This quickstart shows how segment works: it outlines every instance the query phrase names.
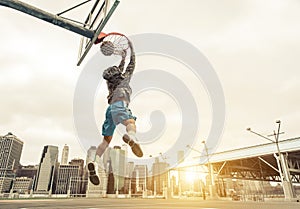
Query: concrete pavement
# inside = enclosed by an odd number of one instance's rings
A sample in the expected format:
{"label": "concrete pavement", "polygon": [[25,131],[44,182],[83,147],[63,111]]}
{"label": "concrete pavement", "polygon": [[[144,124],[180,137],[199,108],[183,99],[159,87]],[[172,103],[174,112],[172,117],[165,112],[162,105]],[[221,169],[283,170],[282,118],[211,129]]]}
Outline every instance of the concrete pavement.
{"label": "concrete pavement", "polygon": [[78,198],[74,199],[32,199],[4,200],[0,200],[0,209],[43,209],[41,208],[49,209],[110,209],[177,209],[244,209],[300,209],[300,203],[294,202],[252,202],[230,201],[204,201],[201,199],[197,200],[167,199],[169,200],[161,199],[117,199],[103,198],[99,199],[85,198]]}

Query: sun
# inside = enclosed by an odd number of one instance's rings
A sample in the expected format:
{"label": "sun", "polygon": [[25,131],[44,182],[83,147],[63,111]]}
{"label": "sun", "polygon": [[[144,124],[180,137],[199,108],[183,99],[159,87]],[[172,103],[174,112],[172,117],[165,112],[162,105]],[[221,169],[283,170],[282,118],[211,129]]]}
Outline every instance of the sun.
{"label": "sun", "polygon": [[205,171],[201,170],[201,172],[198,168],[198,170],[195,168],[189,168],[189,169],[185,171],[185,178],[186,182],[191,183],[192,183],[196,180],[201,180],[202,182],[206,182],[206,178],[207,174]]}
{"label": "sun", "polygon": [[187,172],[186,173],[186,181],[190,183],[194,182],[196,180],[196,176],[195,172],[189,171]]}

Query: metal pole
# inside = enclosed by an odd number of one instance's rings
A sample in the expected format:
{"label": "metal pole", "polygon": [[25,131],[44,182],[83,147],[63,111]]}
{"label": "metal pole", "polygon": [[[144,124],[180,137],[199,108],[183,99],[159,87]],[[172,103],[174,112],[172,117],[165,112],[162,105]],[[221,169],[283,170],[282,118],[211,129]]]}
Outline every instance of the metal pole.
{"label": "metal pole", "polygon": [[279,143],[279,135],[280,133],[281,121],[279,120],[275,122],[278,123],[278,128],[277,133],[274,131],[275,142],[279,156],[277,157],[279,158],[282,170],[282,184],[285,193],[285,197],[286,199],[290,199],[296,197],[294,189],[290,178],[290,174],[287,167],[285,159],[283,155],[280,150]]}
{"label": "metal pole", "polygon": [[247,128],[247,131],[249,131],[274,143],[275,143],[277,151],[278,156],[278,158],[274,152],[274,157],[276,158],[278,166],[279,173],[281,178],[282,185],[286,199],[290,199],[296,197],[290,177],[290,172],[289,174],[288,168],[286,164],[285,159],[283,155],[280,150],[279,143],[279,137],[281,125],[281,121],[277,119],[276,123],[278,123],[278,128],[277,133],[274,129],[273,135],[269,135],[269,136],[273,136],[275,137],[275,141],[268,138],[251,130],[251,128]]}
{"label": "metal pole", "polygon": [[90,30],[66,20],[58,15],[54,15],[52,14],[35,7],[17,0],[0,0],[0,5],[8,7],[19,11],[35,17],[40,19],[58,26],[76,33],[91,39],[93,38],[95,34],[93,30]]}
{"label": "metal pole", "polygon": [[204,145],[207,157],[208,168],[209,178],[209,188],[210,196],[212,199],[215,195],[214,196],[213,180],[213,174],[211,170],[211,166],[209,158],[208,150],[208,146],[207,148],[205,141],[202,141],[202,142]]}

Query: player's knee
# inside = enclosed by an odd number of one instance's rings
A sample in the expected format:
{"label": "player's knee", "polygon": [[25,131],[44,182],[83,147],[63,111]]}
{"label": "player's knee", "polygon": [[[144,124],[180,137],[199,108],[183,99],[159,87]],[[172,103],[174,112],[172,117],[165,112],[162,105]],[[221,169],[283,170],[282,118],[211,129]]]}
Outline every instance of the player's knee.
{"label": "player's knee", "polygon": [[104,136],[104,140],[109,144],[111,142],[112,138],[112,136]]}
{"label": "player's knee", "polygon": [[125,120],[121,123],[126,126],[135,124],[135,121],[132,119],[128,119],[126,120]]}

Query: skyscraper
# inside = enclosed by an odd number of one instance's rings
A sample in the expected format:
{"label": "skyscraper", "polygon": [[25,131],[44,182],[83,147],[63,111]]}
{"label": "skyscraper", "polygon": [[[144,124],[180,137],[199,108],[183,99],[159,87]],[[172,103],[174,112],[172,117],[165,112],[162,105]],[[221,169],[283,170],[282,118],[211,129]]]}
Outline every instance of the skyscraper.
{"label": "skyscraper", "polygon": [[22,151],[23,146],[23,142],[14,135],[12,133],[8,133],[8,134],[4,136],[0,136],[0,170],[6,170],[4,169],[15,170],[21,164],[19,163]]}
{"label": "skyscraper", "polygon": [[61,163],[61,165],[67,165],[68,163],[69,149],[69,147],[65,144],[62,152]]}
{"label": "skyscraper", "polygon": [[124,161],[125,165],[125,167],[124,174],[125,172],[125,177],[129,177],[127,176],[128,172],[127,169],[129,168],[127,167],[128,161],[128,145],[127,144],[123,144],[121,147],[122,150],[124,150],[125,162]]}
{"label": "skyscraper", "polygon": [[147,165],[135,165],[134,172],[133,171],[134,175],[133,178],[135,178],[135,183],[136,185],[135,192],[139,192],[146,191],[147,186],[147,182],[148,170]]}
{"label": "skyscraper", "polygon": [[8,134],[4,136],[0,136],[0,193],[4,192],[8,192],[11,188],[11,181],[12,183],[14,176],[15,169],[21,164],[19,163],[23,146],[23,142],[14,135],[12,133],[8,133]]}
{"label": "skyscraper", "polygon": [[129,178],[132,178],[132,174],[134,170],[134,162],[130,161],[132,162],[128,162],[126,166],[126,175],[125,176]]}
{"label": "skyscraper", "polygon": [[39,165],[39,169],[38,169],[35,187],[35,191],[42,192],[47,192],[51,193],[54,186],[55,181],[54,177],[55,171],[56,165],[57,167],[58,153],[58,147],[56,146],[46,145],[48,146],[44,146],[44,147]]}
{"label": "skyscraper", "polygon": [[57,175],[57,180],[55,192],[57,194],[68,194],[66,193],[75,194],[81,194],[82,188],[82,166],[76,162],[79,162],[74,160],[72,164],[72,162],[68,165],[59,165]]}
{"label": "skyscraper", "polygon": [[111,163],[114,179],[114,190],[119,192],[123,187],[124,190],[124,183],[126,166],[125,161],[126,163],[125,150],[122,150],[121,147],[117,146],[113,146],[115,147],[110,151],[110,155]]}
{"label": "skyscraper", "polygon": [[163,188],[167,183],[168,177],[167,173],[167,169],[169,165],[168,163],[164,162],[160,162],[158,157],[157,159],[156,157],[155,162],[152,166],[152,172],[153,176],[152,178],[153,184],[152,182],[153,187],[153,191],[158,194],[162,194],[163,190]]}

